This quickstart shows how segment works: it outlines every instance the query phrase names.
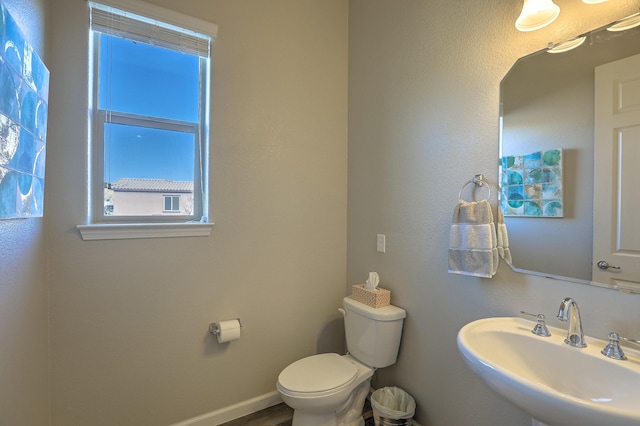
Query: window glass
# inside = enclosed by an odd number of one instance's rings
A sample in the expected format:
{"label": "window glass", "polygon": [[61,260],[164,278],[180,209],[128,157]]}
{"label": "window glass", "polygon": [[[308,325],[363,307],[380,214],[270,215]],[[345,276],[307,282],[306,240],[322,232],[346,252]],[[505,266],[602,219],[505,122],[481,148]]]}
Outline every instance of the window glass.
{"label": "window glass", "polygon": [[104,177],[107,184],[112,183],[122,178],[164,179],[174,181],[194,181],[194,160],[195,136],[191,133],[144,127],[140,126],[106,123],[104,130]]}
{"label": "window glass", "polygon": [[199,118],[199,60],[197,56],[116,37],[101,33],[100,40],[99,103],[100,109],[192,122],[197,122]]}

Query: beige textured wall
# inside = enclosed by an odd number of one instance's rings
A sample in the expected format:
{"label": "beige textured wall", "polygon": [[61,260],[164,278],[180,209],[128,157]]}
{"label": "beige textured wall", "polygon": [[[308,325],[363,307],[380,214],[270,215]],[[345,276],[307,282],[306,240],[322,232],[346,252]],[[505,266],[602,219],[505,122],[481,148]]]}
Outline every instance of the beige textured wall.
{"label": "beige textured wall", "polygon": [[[80,0],[52,0],[52,62],[50,150],[47,167],[49,198],[53,425],[167,425],[274,391],[277,375],[290,362],[318,351],[343,350],[342,320],[337,310],[345,293],[346,249],[347,57],[348,4],[342,0],[241,0],[152,1],[154,3],[219,24],[219,34],[213,48],[211,216],[215,224],[211,237],[83,242],[74,226],[83,222],[86,209],[87,3]],[[209,322],[241,317],[244,327],[241,340],[219,346],[207,331]]]}
{"label": "beige textured wall", "polygon": [[[351,0],[349,15],[349,122],[348,285],[358,282],[367,271],[376,270],[381,274],[381,286],[392,289],[392,302],[408,310],[398,364],[378,372],[378,386],[396,384],[417,397],[417,420],[424,426],[472,425],[477,426],[529,426],[529,417],[500,398],[476,378],[457,355],[456,333],[463,324],[481,317],[517,315],[520,310],[546,313],[553,325],[566,326],[554,318],[561,298],[572,295],[580,304],[586,333],[603,338],[608,331],[618,329],[640,337],[640,296],[622,294],[609,290],[517,274],[502,265],[493,280],[447,274],[447,248],[451,216],[462,184],[480,172],[494,185],[493,205],[497,178],[499,82],[517,58],[545,47],[550,40],[558,41],[636,12],[637,1],[615,1],[589,6],[578,0],[556,0],[562,11],[554,25],[533,33],[519,33],[513,26],[522,6],[521,0]],[[375,235],[380,232],[387,235],[387,254],[375,252]]]}
{"label": "beige textured wall", "polygon": [[[45,230],[46,218],[31,218],[33,219],[0,220],[0,425],[37,426],[49,424],[49,352],[47,292],[46,279],[46,237]],[[34,47],[45,63],[49,65],[46,41],[46,19],[48,2],[44,0],[4,0],[3,4],[19,25],[25,37]],[[47,210],[45,197],[45,215]]]}

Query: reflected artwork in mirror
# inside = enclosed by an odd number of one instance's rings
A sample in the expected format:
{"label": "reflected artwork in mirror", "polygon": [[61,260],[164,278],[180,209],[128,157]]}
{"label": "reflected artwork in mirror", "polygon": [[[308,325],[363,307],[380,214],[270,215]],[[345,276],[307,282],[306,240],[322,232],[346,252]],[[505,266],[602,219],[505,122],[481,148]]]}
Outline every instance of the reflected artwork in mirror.
{"label": "reflected artwork in mirror", "polygon": [[23,35],[18,26],[4,5],[0,2],[0,42],[2,46],[0,50],[0,219],[39,217],[43,216],[46,135],[48,108],[49,71]]}
{"label": "reflected artwork in mirror", "polygon": [[502,195],[500,208],[505,216],[542,217],[563,217],[562,178],[562,149],[554,149],[518,155],[514,154],[502,157],[501,162],[502,171],[500,182]]}
{"label": "reflected artwork in mirror", "polygon": [[[595,70],[602,65],[640,54],[640,26],[622,31],[609,31],[608,25],[581,36],[586,38],[577,48],[561,53],[550,53],[545,49],[519,59],[503,79],[500,86],[500,145],[499,174],[501,182],[500,201],[509,233],[509,239],[513,260],[511,266],[516,271],[640,293],[640,287],[624,288],[613,285],[606,278],[596,282],[593,277],[595,265],[599,259],[594,259],[594,185],[594,131]],[[551,150],[561,151],[561,177],[553,182],[549,181],[551,174],[545,177],[534,174],[528,176],[524,165],[520,168],[523,188],[514,188],[516,175],[509,181],[509,161],[531,154],[547,152]],[[545,202],[541,196],[538,206],[531,204],[530,215],[524,211],[525,202],[546,191],[547,196],[556,191],[558,204],[554,204],[556,213],[546,216],[538,213],[544,211]],[[521,203],[514,199],[521,196]],[[528,182],[531,187],[524,189]],[[612,224],[599,224],[606,227]]]}

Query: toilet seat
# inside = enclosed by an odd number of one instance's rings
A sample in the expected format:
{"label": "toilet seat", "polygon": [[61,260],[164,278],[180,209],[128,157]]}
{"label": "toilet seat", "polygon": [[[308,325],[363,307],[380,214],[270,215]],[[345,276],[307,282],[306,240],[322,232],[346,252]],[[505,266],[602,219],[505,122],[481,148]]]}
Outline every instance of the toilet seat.
{"label": "toilet seat", "polygon": [[356,365],[340,355],[333,353],[327,353],[307,357],[292,363],[281,372],[278,378],[278,386],[281,390],[291,394],[305,395],[312,394],[316,395],[334,392],[338,389],[350,384],[356,379],[358,373],[358,369]]}

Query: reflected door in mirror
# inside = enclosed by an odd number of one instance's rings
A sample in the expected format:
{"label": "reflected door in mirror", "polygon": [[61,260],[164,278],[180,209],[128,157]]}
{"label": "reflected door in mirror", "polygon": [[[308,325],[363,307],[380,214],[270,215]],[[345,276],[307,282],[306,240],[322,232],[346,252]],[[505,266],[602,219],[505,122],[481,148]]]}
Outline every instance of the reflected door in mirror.
{"label": "reflected door in mirror", "polygon": [[595,76],[595,102],[594,213],[593,280],[608,285],[613,288],[640,290],[640,213],[640,168],[638,162],[640,158],[640,54],[596,67]]}

